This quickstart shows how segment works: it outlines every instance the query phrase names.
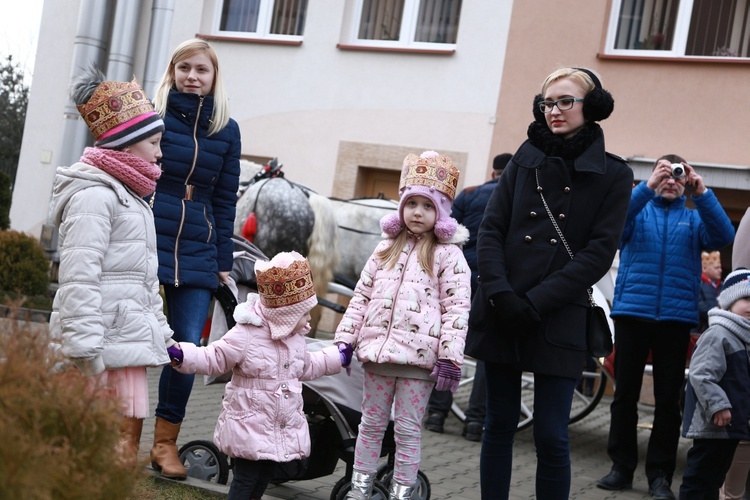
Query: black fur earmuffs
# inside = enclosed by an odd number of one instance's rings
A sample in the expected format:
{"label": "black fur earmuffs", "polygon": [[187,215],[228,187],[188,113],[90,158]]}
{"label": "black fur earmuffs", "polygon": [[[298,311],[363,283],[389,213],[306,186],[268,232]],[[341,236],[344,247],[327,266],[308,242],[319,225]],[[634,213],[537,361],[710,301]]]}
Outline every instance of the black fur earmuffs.
{"label": "black fur earmuffs", "polygon": [[[600,81],[596,75],[588,69],[582,68],[572,68],[585,73],[592,79],[595,86],[584,98],[583,105],[583,112],[584,118],[588,121],[600,121],[609,117],[614,109],[614,100],[611,94],[603,88]],[[544,100],[543,94],[538,94],[534,97],[533,106],[533,113],[536,120],[545,123],[544,113],[539,108],[539,102]]]}

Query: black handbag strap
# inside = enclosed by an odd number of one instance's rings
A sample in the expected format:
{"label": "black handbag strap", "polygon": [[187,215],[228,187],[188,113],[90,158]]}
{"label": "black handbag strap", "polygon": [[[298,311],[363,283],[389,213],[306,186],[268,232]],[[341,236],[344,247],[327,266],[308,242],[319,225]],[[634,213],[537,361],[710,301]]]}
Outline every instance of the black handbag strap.
{"label": "black handbag strap", "polygon": [[[554,217],[549,207],[543,194],[543,189],[539,182],[539,168],[535,168],[536,189],[540,196],[544,207],[552,224],[555,229],[572,261],[574,255]],[[593,296],[593,288],[588,288],[587,290],[589,302],[592,308],[597,306]]]}

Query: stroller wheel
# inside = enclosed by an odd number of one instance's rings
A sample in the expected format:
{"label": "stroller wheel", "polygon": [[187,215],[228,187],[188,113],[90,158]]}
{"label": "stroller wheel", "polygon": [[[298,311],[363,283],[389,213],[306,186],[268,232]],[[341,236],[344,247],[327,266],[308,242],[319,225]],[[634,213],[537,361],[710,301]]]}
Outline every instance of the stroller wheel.
{"label": "stroller wheel", "polygon": [[[417,482],[415,490],[411,498],[414,500],[429,500],[431,495],[431,485],[426,475],[420,470],[417,472]],[[386,490],[390,489],[390,485],[393,475],[393,470],[386,464],[379,466],[376,478],[385,486]]]}
{"label": "stroller wheel", "polygon": [[[345,476],[340,479],[333,488],[330,498],[330,500],[344,500],[351,489],[351,480]],[[373,484],[373,490],[370,499],[373,500],[388,500],[388,489],[380,481],[376,480]]]}
{"label": "stroller wheel", "polygon": [[226,455],[219,451],[213,442],[204,440],[195,440],[187,443],[180,448],[178,453],[180,460],[186,468],[188,476],[206,481],[222,484],[226,484],[228,480],[229,470],[228,460]]}

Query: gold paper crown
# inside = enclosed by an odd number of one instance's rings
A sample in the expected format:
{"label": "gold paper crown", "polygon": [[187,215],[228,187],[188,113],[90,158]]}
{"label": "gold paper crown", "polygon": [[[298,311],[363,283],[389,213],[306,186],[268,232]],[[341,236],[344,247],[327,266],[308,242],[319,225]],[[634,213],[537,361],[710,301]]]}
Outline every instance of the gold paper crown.
{"label": "gold paper crown", "polygon": [[455,198],[456,189],[458,184],[459,172],[450,158],[444,155],[424,156],[426,155],[418,156],[414,154],[408,154],[404,160],[399,187],[400,192],[406,186],[418,186],[433,187],[440,192],[446,195],[452,200]]}
{"label": "gold paper crown", "polygon": [[148,113],[154,113],[154,107],[139,84],[134,80],[130,82],[104,81],[98,86],[89,100],[85,104],[76,106],[97,142],[107,132],[126,123],[135,118]]}
{"label": "gold paper crown", "polygon": [[272,267],[264,271],[256,269],[257,285],[261,303],[265,306],[271,308],[276,308],[295,304],[303,301],[315,295],[315,291],[309,263],[305,260],[296,260],[287,267]]}

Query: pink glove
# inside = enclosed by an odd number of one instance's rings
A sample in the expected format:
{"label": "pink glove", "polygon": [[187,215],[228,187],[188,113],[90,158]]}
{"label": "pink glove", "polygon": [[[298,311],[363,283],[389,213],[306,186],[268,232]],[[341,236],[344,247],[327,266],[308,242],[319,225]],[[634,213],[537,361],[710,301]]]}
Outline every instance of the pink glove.
{"label": "pink glove", "polygon": [[181,349],[175,344],[167,348],[170,359],[178,365],[180,365],[183,361],[183,353]]}
{"label": "pink glove", "polygon": [[460,378],[461,380],[461,370],[452,362],[446,359],[439,359],[430,375],[433,378],[437,378],[435,389],[439,391],[449,390],[453,393],[458,389]]}

